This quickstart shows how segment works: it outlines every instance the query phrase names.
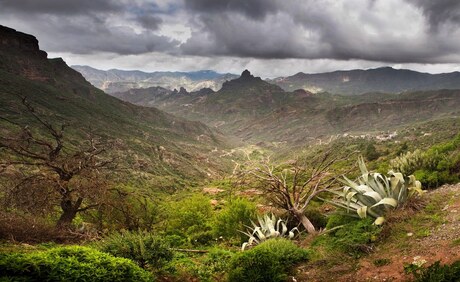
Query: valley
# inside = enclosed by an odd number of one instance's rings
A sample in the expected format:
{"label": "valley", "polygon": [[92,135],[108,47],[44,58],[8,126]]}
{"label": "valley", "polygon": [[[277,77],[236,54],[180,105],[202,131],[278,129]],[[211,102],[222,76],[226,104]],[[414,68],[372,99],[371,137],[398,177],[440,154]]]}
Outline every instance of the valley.
{"label": "valley", "polygon": [[340,71],[263,79],[246,70],[238,75],[207,70],[183,72],[100,70],[84,65],[68,66],[63,58],[50,58],[39,46],[37,37],[0,25],[0,280],[9,281],[375,281],[455,281],[460,275],[459,223],[460,143],[460,76],[458,72],[431,74],[387,67],[363,70]]}

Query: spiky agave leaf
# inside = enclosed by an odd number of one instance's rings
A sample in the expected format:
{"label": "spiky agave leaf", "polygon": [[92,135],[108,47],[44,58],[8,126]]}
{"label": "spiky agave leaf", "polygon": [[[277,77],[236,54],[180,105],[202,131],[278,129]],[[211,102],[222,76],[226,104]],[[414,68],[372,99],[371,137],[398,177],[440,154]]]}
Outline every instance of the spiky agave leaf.
{"label": "spiky agave leaf", "polygon": [[396,208],[406,201],[412,195],[422,193],[421,184],[417,181],[413,175],[405,178],[403,174],[398,172],[389,171],[388,176],[377,173],[369,173],[362,157],[360,157],[358,161],[361,174],[355,182],[345,177],[341,182],[345,184],[342,192],[330,191],[339,198],[331,201],[325,200],[327,202],[331,203],[337,207],[345,209],[347,213],[351,210],[355,211],[360,218],[370,216],[377,219],[376,223],[382,224],[384,221],[383,215],[387,210]]}
{"label": "spiky agave leaf", "polygon": [[263,241],[267,240],[271,238],[281,237],[290,238],[294,237],[294,231],[299,229],[295,228],[288,232],[287,226],[284,220],[280,219],[277,220],[274,214],[270,215],[266,214],[263,216],[258,218],[259,226],[251,221],[253,227],[246,226],[249,230],[245,232],[240,230],[240,232],[248,236],[248,242],[245,242],[242,247],[242,250],[254,244],[258,244]]}

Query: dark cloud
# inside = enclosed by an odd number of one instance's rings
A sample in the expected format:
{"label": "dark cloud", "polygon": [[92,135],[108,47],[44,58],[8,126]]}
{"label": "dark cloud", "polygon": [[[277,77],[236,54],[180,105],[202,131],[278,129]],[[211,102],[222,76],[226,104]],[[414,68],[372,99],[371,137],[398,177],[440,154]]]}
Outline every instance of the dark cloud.
{"label": "dark cloud", "polygon": [[277,12],[278,8],[279,1],[273,0],[205,0],[185,0],[185,7],[195,12],[204,13],[225,13],[233,11],[239,12],[253,18],[258,19],[264,18],[268,14]]}
{"label": "dark cloud", "polygon": [[145,14],[143,15],[137,16],[135,20],[143,27],[146,29],[153,30],[157,30],[159,27],[163,22],[162,18],[159,17],[154,15],[149,14]]}
{"label": "dark cloud", "polygon": [[90,12],[92,13],[114,11],[121,10],[123,7],[120,2],[108,0],[63,0],[0,0],[0,7],[5,10],[23,13],[30,13],[37,14],[35,13],[58,14],[69,15],[82,14]]}
{"label": "dark cloud", "polygon": [[[186,7],[194,10],[196,23],[193,35],[181,48],[185,54],[205,56],[213,55],[222,56],[251,57],[265,59],[286,59],[290,58],[350,60],[354,59],[400,63],[417,62],[422,63],[439,62],[460,51],[460,40],[439,36],[428,38],[422,27],[410,28],[414,21],[419,21],[423,25],[417,15],[413,15],[409,3],[394,12],[394,1],[372,0],[361,1],[363,5],[359,5],[354,1],[281,0],[257,1],[234,1],[186,0]],[[457,20],[459,1],[443,1],[417,1],[423,4],[425,16],[429,16],[431,22],[445,17],[452,22]],[[264,2],[269,4],[264,7]],[[254,13],[254,7],[258,7]]]}
{"label": "dark cloud", "polygon": [[[100,52],[107,52],[122,55],[142,54],[152,52],[173,52],[177,49],[178,41],[163,35],[159,35],[156,33],[163,21],[156,13],[158,6],[147,2],[119,0],[0,0],[0,18],[9,19],[14,22],[18,22],[18,26],[26,26],[25,31],[31,31],[39,40],[43,49],[50,52],[65,52],[77,54],[92,54]],[[11,27],[19,29],[16,25]]]}
{"label": "dark cloud", "polygon": [[[140,54],[152,52],[168,52],[174,49],[178,44],[178,42],[167,37],[156,35],[154,31],[150,30],[145,30],[139,33],[127,26],[112,26],[106,22],[102,22],[97,18],[86,17],[75,18],[70,22],[62,22],[58,19],[41,21],[37,36],[43,44],[44,49],[48,51],[60,52],[64,51],[79,54],[90,54],[100,52],[109,52],[123,55]],[[40,17],[36,20],[40,23]]]}
{"label": "dark cloud", "polygon": [[0,0],[0,24],[13,23],[11,27],[36,35],[46,51],[80,54],[95,54],[103,52],[125,55],[135,55],[157,52],[175,56],[195,56],[213,58],[218,57],[272,59],[304,59],[357,60],[377,62],[412,63],[439,63],[460,61],[460,0],[240,0],[54,0]]}
{"label": "dark cloud", "polygon": [[424,15],[426,16],[432,30],[437,31],[440,25],[447,23],[452,23],[456,25],[460,25],[460,1],[456,0],[408,0],[409,2],[422,9]]}

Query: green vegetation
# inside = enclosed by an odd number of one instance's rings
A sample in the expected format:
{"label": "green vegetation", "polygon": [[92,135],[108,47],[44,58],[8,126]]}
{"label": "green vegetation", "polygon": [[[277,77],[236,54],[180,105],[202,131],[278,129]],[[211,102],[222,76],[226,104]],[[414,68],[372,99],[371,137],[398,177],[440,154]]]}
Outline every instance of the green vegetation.
{"label": "green vegetation", "polygon": [[216,216],[215,221],[213,225],[213,230],[216,238],[221,238],[228,240],[234,239],[238,240],[237,244],[241,244],[246,238],[246,236],[240,232],[246,230],[247,226],[250,226],[251,222],[256,216],[256,209],[255,204],[245,199],[241,198],[237,198],[231,200]]}
{"label": "green vegetation", "polygon": [[173,258],[173,253],[170,249],[168,244],[160,237],[147,232],[132,232],[125,231],[121,232],[117,232],[113,233],[96,244],[97,248],[102,251],[118,257],[127,258],[137,263],[142,268],[153,270],[158,270],[160,269]]}
{"label": "green vegetation", "polygon": [[167,212],[166,215],[165,227],[167,235],[173,235],[188,239],[190,244],[196,246],[209,244],[214,239],[214,235],[212,231],[213,211],[210,203],[210,199],[204,196],[197,194],[179,201],[170,203],[166,208]]}
{"label": "green vegetation", "polygon": [[440,261],[438,261],[425,268],[417,265],[411,264],[406,266],[405,269],[408,272],[413,274],[416,282],[451,282],[460,281],[460,261],[456,261],[450,265],[441,265]]}
{"label": "green vegetation", "polygon": [[407,174],[414,174],[422,183],[425,188],[435,188],[446,183],[455,183],[460,181],[460,135],[457,135],[455,138],[448,142],[435,145],[423,152],[418,149],[412,152],[408,152],[394,159],[390,162],[391,166],[397,171]]}
{"label": "green vegetation", "polygon": [[345,177],[344,183],[348,185],[344,187],[342,192],[332,192],[340,198],[328,202],[333,204],[347,211],[347,213],[351,210],[361,218],[365,218],[369,215],[375,219],[374,224],[381,225],[384,221],[384,214],[390,209],[394,209],[400,207],[412,196],[416,194],[422,194],[421,183],[415,179],[413,175],[408,176],[390,171],[388,177],[379,173],[369,173],[363,160],[361,157],[358,162],[361,170],[361,176],[355,182]]}
{"label": "green vegetation", "polygon": [[73,246],[71,247],[60,247],[48,250],[23,254],[0,254],[0,280],[5,281],[108,281],[152,281],[153,277],[147,272],[143,270],[130,260],[122,258],[116,258],[112,256],[86,247]]}
{"label": "green vegetation", "polygon": [[253,245],[259,244],[264,241],[271,239],[280,237],[283,238],[293,239],[296,231],[299,232],[297,228],[295,227],[289,231],[285,221],[281,219],[277,219],[274,214],[266,214],[263,216],[258,218],[258,224],[251,222],[253,227],[248,227],[248,231],[244,232],[250,239],[242,245],[242,250]]}
{"label": "green vegetation", "polygon": [[296,246],[294,243],[285,239],[273,239],[265,241],[252,249],[240,253],[234,256],[230,263],[230,270],[228,276],[228,281],[268,281],[285,281],[290,269],[296,264],[305,261],[309,258],[309,252]]}
{"label": "green vegetation", "polygon": [[330,217],[326,228],[331,231],[323,235],[318,236],[313,243],[313,246],[321,246],[330,251],[341,251],[356,257],[363,255],[372,251],[373,246],[377,241],[382,228],[375,225],[371,218],[360,219],[352,218],[346,215],[336,214]]}

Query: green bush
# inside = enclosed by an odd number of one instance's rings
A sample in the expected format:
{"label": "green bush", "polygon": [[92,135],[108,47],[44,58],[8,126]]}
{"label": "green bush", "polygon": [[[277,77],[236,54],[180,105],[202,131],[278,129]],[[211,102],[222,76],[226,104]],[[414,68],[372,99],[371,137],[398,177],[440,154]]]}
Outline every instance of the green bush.
{"label": "green bush", "polygon": [[252,203],[245,199],[237,198],[228,203],[220,213],[216,217],[215,222],[213,226],[213,230],[216,238],[221,237],[221,236],[225,239],[237,238],[239,242],[236,243],[241,244],[246,239],[246,235],[240,232],[246,230],[247,226],[251,226],[251,220],[254,220],[256,217],[256,206]]}
{"label": "green bush", "polygon": [[433,146],[426,151],[416,150],[413,152],[408,152],[390,161],[391,166],[396,170],[404,174],[414,174],[421,182],[425,188],[435,188],[443,184],[450,183],[457,183],[460,179],[460,134],[451,141]]}
{"label": "green bush", "polygon": [[169,249],[169,245],[161,238],[147,232],[137,231],[139,232],[131,232],[126,231],[122,232],[117,232],[112,234],[101,241],[97,245],[100,250],[111,254],[118,257],[128,258],[132,260],[142,267],[157,270],[162,267],[173,258],[173,252]]}
{"label": "green bush", "polygon": [[327,217],[318,210],[316,209],[307,209],[304,214],[306,215],[306,216],[316,228],[325,228],[328,222],[328,221]]}
{"label": "green bush", "polygon": [[90,248],[77,246],[55,248],[44,252],[36,252],[24,254],[6,254],[0,255],[0,281],[105,281],[109,282],[116,281],[153,281],[153,277],[146,271],[142,269],[130,260],[123,258],[117,258]]}
{"label": "green bush", "polygon": [[326,228],[330,230],[337,227],[338,228],[322,236],[318,236],[313,243],[313,245],[321,245],[331,250],[346,252],[355,256],[359,256],[363,253],[369,252],[372,248],[373,243],[377,240],[382,228],[375,225],[374,226],[372,218],[358,219],[343,215],[338,214],[330,217]]}
{"label": "green bush", "polygon": [[166,229],[168,234],[172,235],[173,234],[181,236],[189,236],[195,233],[200,233],[211,230],[211,225],[213,218],[213,212],[209,199],[201,195],[195,195],[193,196],[175,203],[170,204],[165,215],[167,217],[165,222],[167,223]]}
{"label": "green bush", "polygon": [[460,281],[460,260],[455,262],[450,265],[441,265],[439,261],[438,261],[426,268],[421,268],[414,272],[415,282],[455,282]]}
{"label": "green bush", "polygon": [[230,262],[228,278],[229,281],[249,281],[253,282],[260,281],[285,281],[291,267],[300,262],[308,260],[309,252],[296,246],[295,244],[288,240],[279,238],[266,241],[251,249],[238,254],[233,257]]}

